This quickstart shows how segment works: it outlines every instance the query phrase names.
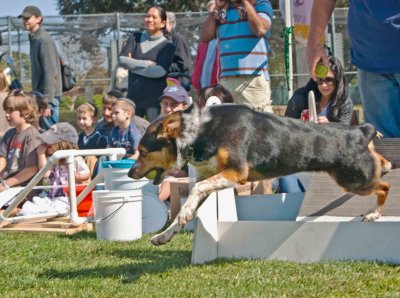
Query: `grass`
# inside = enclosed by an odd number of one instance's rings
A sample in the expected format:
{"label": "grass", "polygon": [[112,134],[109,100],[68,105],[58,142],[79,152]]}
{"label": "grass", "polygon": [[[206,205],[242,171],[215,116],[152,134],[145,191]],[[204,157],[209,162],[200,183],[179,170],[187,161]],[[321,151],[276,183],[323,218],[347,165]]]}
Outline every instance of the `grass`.
{"label": "grass", "polygon": [[261,260],[221,260],[203,265],[190,265],[192,233],[182,233],[177,235],[171,243],[161,247],[154,247],[149,242],[150,235],[144,235],[142,239],[131,242],[120,242],[98,241],[94,232],[84,232],[70,236],[49,234],[0,233],[1,248],[0,257],[0,289],[3,297],[46,297],[50,296],[63,297],[400,297],[400,266],[370,262],[333,262],[302,264],[290,262]]}

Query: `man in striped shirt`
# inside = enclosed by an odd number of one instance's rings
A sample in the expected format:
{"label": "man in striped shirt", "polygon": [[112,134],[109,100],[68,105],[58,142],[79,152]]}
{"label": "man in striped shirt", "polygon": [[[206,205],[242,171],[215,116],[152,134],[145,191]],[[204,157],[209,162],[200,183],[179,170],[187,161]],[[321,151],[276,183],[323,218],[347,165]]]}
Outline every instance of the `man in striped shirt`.
{"label": "man in striped shirt", "polygon": [[272,15],[272,7],[269,0],[216,0],[216,9],[219,10],[227,8],[225,21],[221,22],[219,13],[211,13],[206,20],[201,29],[200,36],[201,41],[207,42],[216,37],[219,39],[219,48],[221,68],[220,83],[232,93],[236,103],[247,105],[256,110],[267,112],[272,112],[270,79],[268,69],[268,55],[269,43],[268,38],[270,34]]}

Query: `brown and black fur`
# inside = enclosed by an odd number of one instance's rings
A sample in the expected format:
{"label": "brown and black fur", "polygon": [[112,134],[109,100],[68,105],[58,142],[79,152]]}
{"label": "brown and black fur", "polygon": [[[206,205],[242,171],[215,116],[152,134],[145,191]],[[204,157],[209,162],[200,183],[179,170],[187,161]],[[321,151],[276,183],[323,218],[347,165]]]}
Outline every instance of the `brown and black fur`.
{"label": "brown and black fur", "polygon": [[252,181],[287,175],[303,171],[326,171],[347,192],[362,195],[376,194],[377,198],[377,208],[364,216],[363,220],[370,221],[376,220],[381,214],[390,186],[381,180],[382,171],[390,170],[390,163],[374,151],[371,141],[376,134],[375,128],[368,124],[356,127],[345,126],[337,123],[321,124],[306,123],[296,119],[277,116],[273,114],[256,112],[245,106],[224,104],[210,107],[200,114],[195,105],[185,111],[176,112],[154,121],[148,128],[139,145],[140,156],[128,175],[138,180],[154,169],[158,172],[153,182],[158,185],[170,168],[184,165],[187,161],[196,168],[199,178],[187,201],[182,207],[177,217],[168,229],[152,238],[152,244],[158,245],[166,243],[191,219],[201,202],[213,191]]}

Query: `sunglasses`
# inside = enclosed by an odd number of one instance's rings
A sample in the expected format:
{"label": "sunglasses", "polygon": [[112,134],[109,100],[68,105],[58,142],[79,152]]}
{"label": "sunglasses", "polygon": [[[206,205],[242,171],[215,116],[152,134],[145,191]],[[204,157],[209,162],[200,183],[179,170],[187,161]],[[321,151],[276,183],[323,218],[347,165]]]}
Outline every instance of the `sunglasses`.
{"label": "sunglasses", "polygon": [[327,77],[323,78],[317,78],[316,82],[318,85],[322,85],[324,83],[329,86],[331,86],[335,84],[336,82],[336,78],[330,77]]}

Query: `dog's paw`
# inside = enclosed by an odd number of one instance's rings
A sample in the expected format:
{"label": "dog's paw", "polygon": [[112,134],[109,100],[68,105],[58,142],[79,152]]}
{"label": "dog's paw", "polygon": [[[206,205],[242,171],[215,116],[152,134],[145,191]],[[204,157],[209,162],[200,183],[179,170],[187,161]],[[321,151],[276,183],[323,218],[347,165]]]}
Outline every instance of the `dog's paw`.
{"label": "dog's paw", "polygon": [[172,237],[168,235],[169,234],[164,232],[159,234],[158,234],[152,237],[150,241],[153,245],[158,246],[163,245],[169,242],[172,238]]}
{"label": "dog's paw", "polygon": [[372,212],[368,212],[368,213],[363,215],[362,217],[362,221],[369,222],[371,222],[377,220],[379,217],[380,219],[381,213],[377,210],[373,210]]}
{"label": "dog's paw", "polygon": [[193,218],[193,215],[195,211],[191,206],[186,206],[184,205],[181,209],[178,215],[178,224],[181,226],[183,226]]}
{"label": "dog's paw", "polygon": [[381,167],[381,170],[382,174],[388,173],[392,168],[392,166],[391,162],[387,161],[388,162],[383,163]]}

